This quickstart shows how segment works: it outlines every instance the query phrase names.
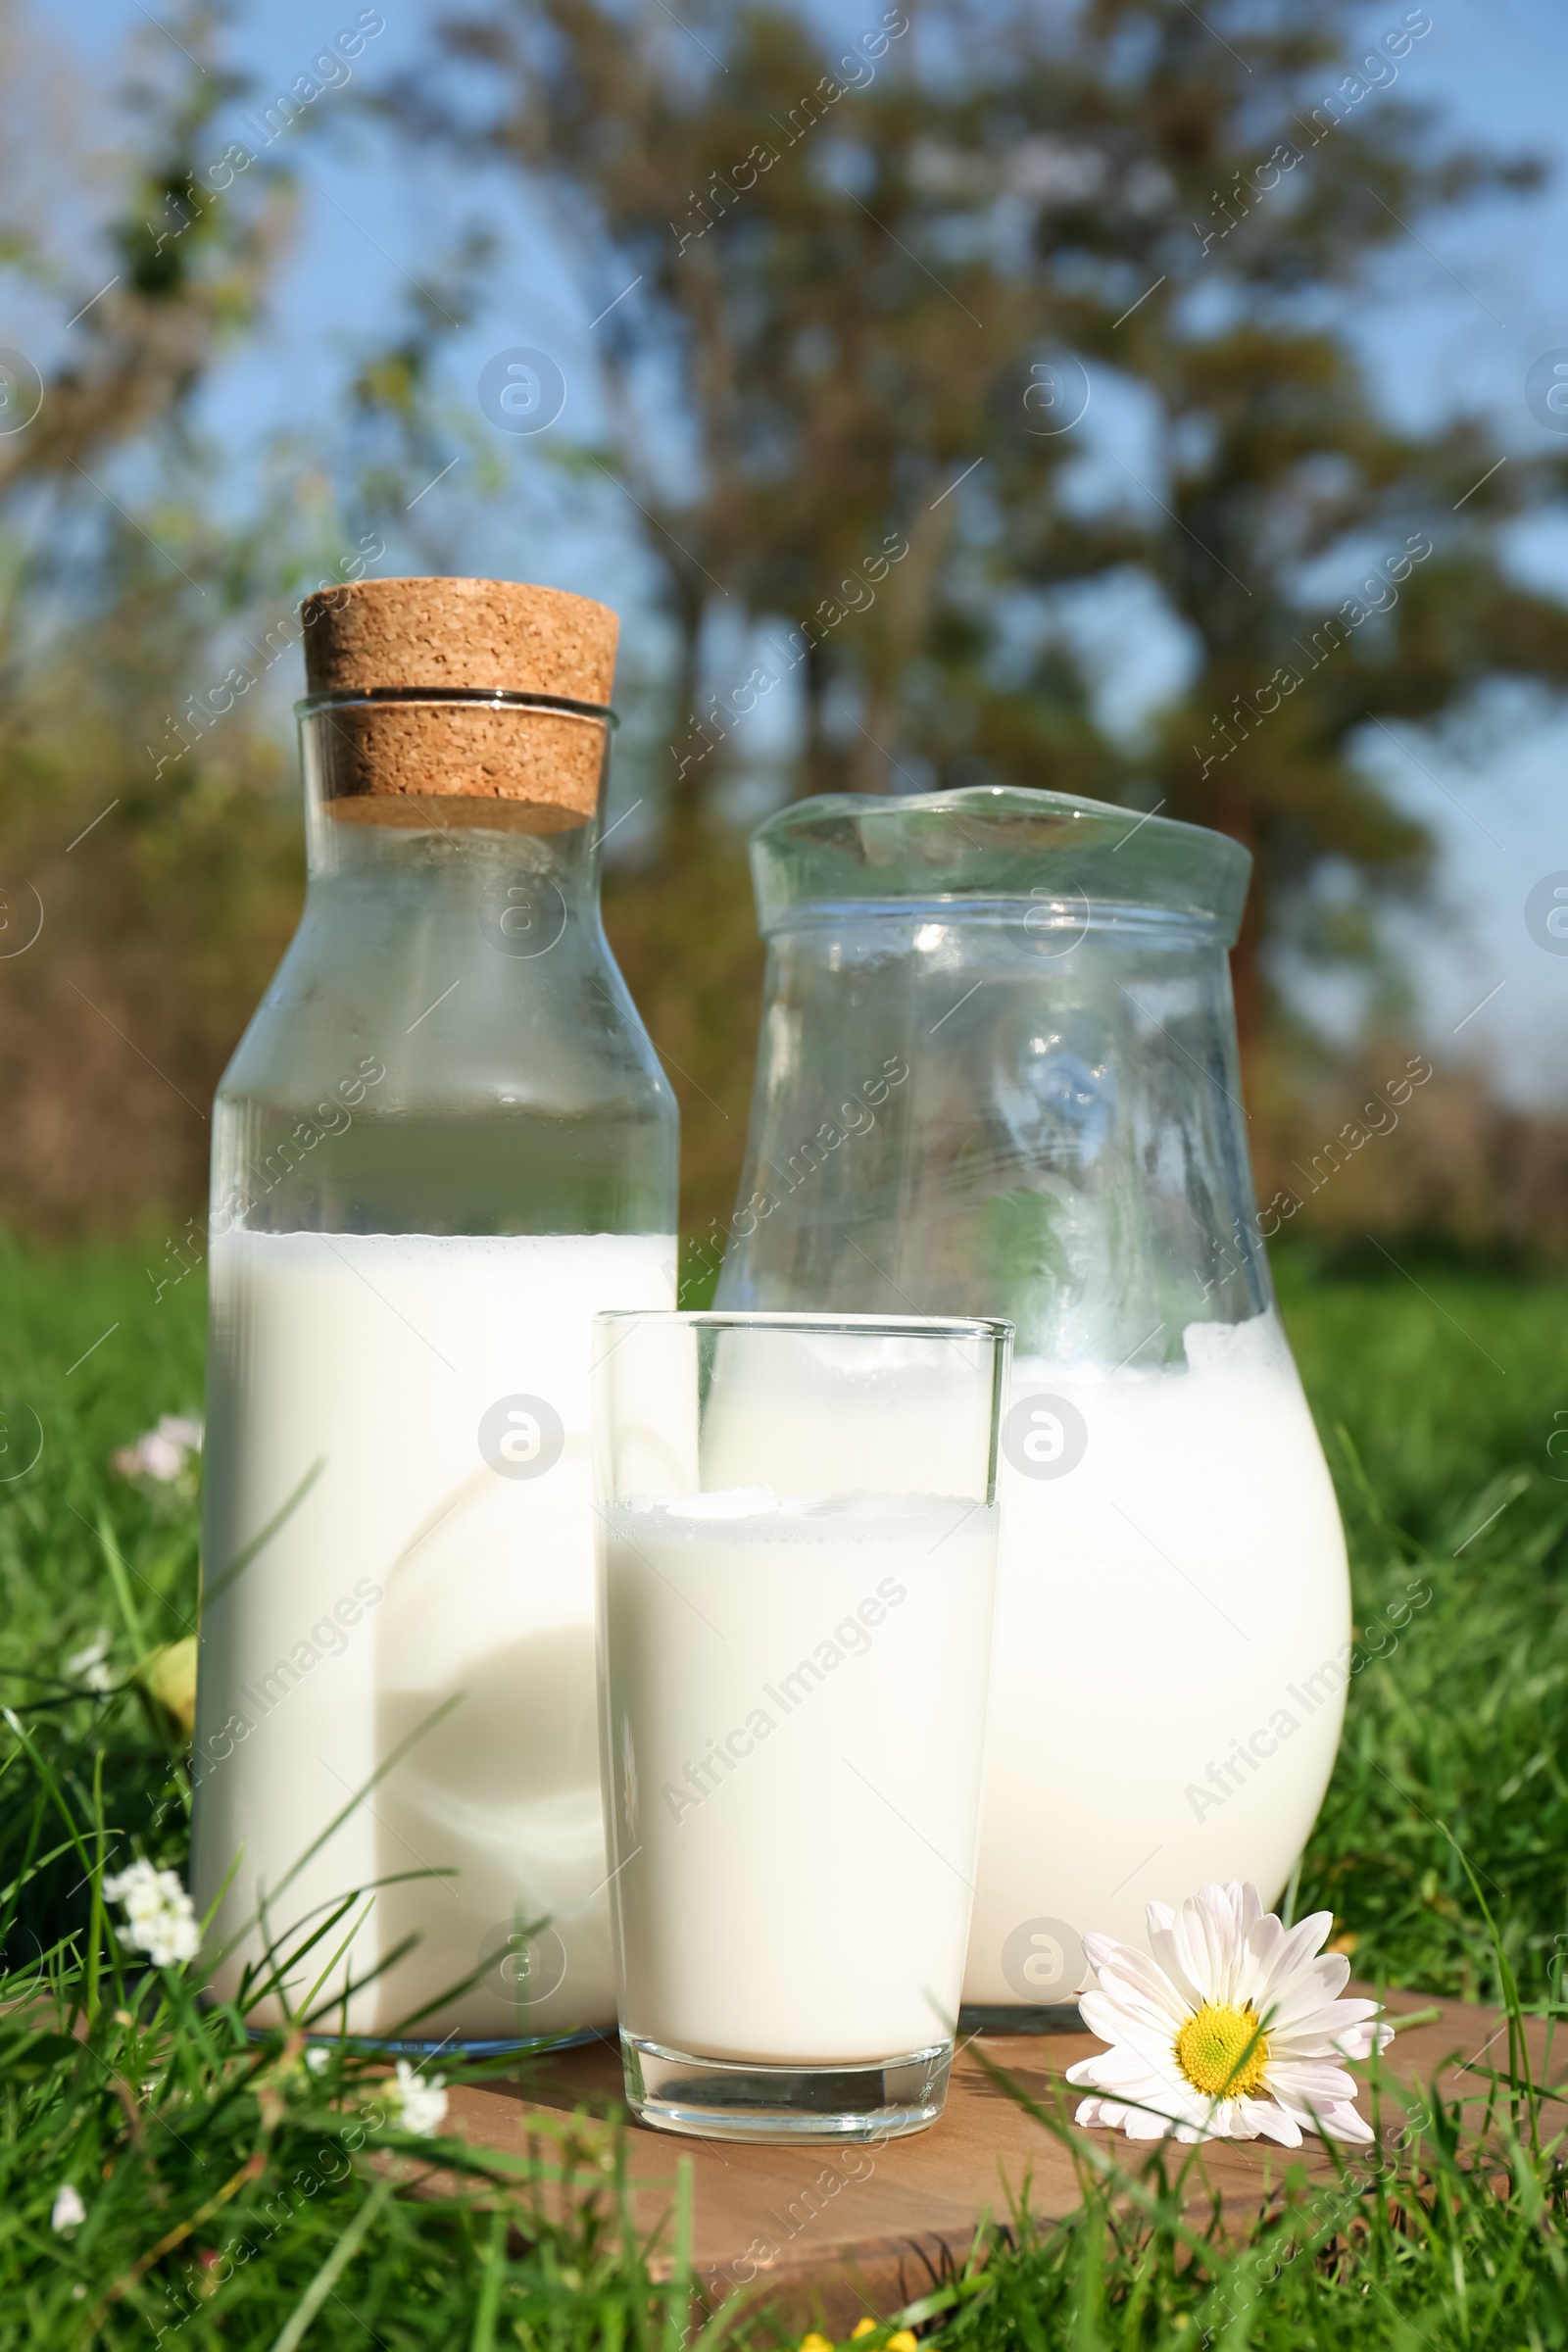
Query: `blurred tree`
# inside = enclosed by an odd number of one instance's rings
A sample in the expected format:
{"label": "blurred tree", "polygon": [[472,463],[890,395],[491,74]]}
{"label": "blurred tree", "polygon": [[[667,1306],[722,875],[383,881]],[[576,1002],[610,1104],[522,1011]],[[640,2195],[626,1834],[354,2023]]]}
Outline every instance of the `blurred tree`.
{"label": "blurred tree", "polygon": [[[780,8],[714,11],[688,33],[652,6],[628,20],[595,0],[504,0],[494,12],[448,25],[451,51],[486,66],[477,119],[467,78],[453,98],[424,74],[401,87],[398,109],[410,125],[466,148],[476,137],[538,183],[599,312],[593,334],[617,430],[608,457],[635,500],[666,582],[680,649],[675,700],[682,721],[670,792],[677,817],[725,764],[707,756],[738,714],[728,696],[703,699],[705,637],[723,626],[742,695],[747,671],[794,679],[804,712],[798,789],[897,788],[896,735],[924,782],[963,766],[974,715],[942,706],[911,738],[909,691],[935,655],[956,683],[978,670],[987,622],[954,593],[971,554],[954,482],[997,438],[996,393],[1049,315],[1035,275],[969,234],[931,273],[910,245],[938,247],[957,217],[916,186],[918,155],[955,105],[910,69],[909,20],[891,7],[849,46],[826,45],[801,17]],[[1117,772],[1114,756],[1094,730],[1072,666],[1053,655],[1012,689],[988,679],[983,725],[1070,785]],[[783,640],[770,657],[751,639],[770,627]],[[1039,448],[1047,471],[1066,454]]]}
{"label": "blurred tree", "polygon": [[[444,27],[450,74],[423,74],[396,101],[415,129],[516,166],[578,256],[616,429],[604,460],[627,487],[663,578],[680,647],[670,858],[689,857],[688,809],[740,763],[724,747],[740,717],[790,674],[802,715],[790,789],[909,789],[996,778],[1086,792],[1223,826],[1253,849],[1258,878],[1236,968],[1244,1036],[1265,1019],[1265,941],[1331,957],[1366,950],[1376,896],[1420,887],[1429,846],[1363,764],[1369,720],[1443,718],[1503,671],[1555,685],[1568,674],[1568,610],[1509,579],[1499,526],[1562,486],[1558,469],[1504,456],[1473,418],[1423,435],[1381,416],[1354,342],[1352,298],[1375,297],[1381,271],[1415,262],[1434,216],[1478,196],[1534,184],[1532,164],[1455,149],[1421,108],[1387,96],[1431,20],[1408,7],[1369,41],[1350,0],[1093,1],[1069,13],[958,0],[881,10],[861,35],[829,41],[804,12],[780,6],[621,9],[602,0],[500,0]],[[1142,731],[1111,723],[1072,647],[1085,592],[1142,587],[1188,646],[1187,685]],[[1073,421],[1089,389],[1122,384],[1137,427]],[[1353,905],[1325,912],[1325,877],[1348,878]],[[716,644],[734,675],[714,695]]]}
{"label": "blurred tree", "polygon": [[[301,881],[297,818],[263,682],[292,636],[271,623],[276,598],[344,544],[323,487],[268,503],[249,524],[220,520],[216,458],[193,421],[197,398],[220,358],[253,325],[288,230],[287,176],[220,132],[217,113],[235,90],[217,54],[214,12],[196,7],[138,49],[129,86],[106,93],[13,13],[0,22],[5,139],[0,140],[0,256],[28,304],[43,366],[7,352],[0,372],[10,429],[0,436],[0,1075],[9,1115],[0,1131],[0,1214],[38,1230],[125,1221],[159,1207],[192,1207],[204,1193],[211,1088],[291,926]],[[102,105],[119,141],[104,154]]]}
{"label": "blurred tree", "polygon": [[[381,564],[394,529],[413,568],[464,568],[450,514],[412,496],[446,466],[434,438],[453,429],[434,384],[437,346],[467,319],[487,258],[484,235],[467,237],[361,350],[342,404],[269,437],[237,466],[202,418],[203,399],[221,362],[266,323],[267,305],[292,225],[302,143],[328,115],[300,91],[248,118],[234,103],[248,87],[223,66],[225,12],[201,1],[133,34],[113,74],[90,74],[14,0],[0,0],[0,273],[40,358],[0,353],[0,983],[6,1019],[0,1026],[0,1215],[44,1230],[124,1222],[170,1207],[176,1249],[199,1243],[211,1091],[296,920],[304,875],[294,770],[278,725],[297,664],[299,594]],[[316,98],[344,85],[372,33],[365,12],[316,59]],[[476,497],[493,495],[499,471],[475,418],[468,436]]]}
{"label": "blurred tree", "polygon": [[[1331,959],[1369,951],[1376,896],[1421,886],[1430,844],[1370,777],[1364,760],[1383,719],[1442,720],[1504,673],[1557,687],[1568,678],[1568,608],[1523,588],[1507,571],[1501,526],[1564,489],[1561,465],[1511,458],[1473,417],[1424,433],[1398,429],[1381,413],[1354,338],[1354,306],[1420,260],[1433,216],[1483,194],[1529,190],[1541,177],[1533,162],[1455,149],[1422,107],[1386,97],[1432,23],[1423,8],[1391,9],[1385,25],[1341,0],[1223,1],[1199,15],[1176,0],[1095,0],[1061,55],[1020,35],[1010,88],[999,88],[987,149],[1009,117],[1078,180],[1037,218],[1032,262],[1065,312],[1065,337],[1090,363],[1131,376],[1144,401],[1143,454],[1131,472],[1116,453],[1134,564],[1186,634],[1193,662],[1185,691],[1157,716],[1140,759],[1146,803],[1233,833],[1255,853],[1256,877],[1235,968],[1244,1042],[1264,1025],[1267,941]],[[1004,566],[1012,576],[1054,587],[1078,565],[1053,481],[1021,461],[1005,476]],[[1462,284],[1454,300],[1494,318],[1480,294]]]}

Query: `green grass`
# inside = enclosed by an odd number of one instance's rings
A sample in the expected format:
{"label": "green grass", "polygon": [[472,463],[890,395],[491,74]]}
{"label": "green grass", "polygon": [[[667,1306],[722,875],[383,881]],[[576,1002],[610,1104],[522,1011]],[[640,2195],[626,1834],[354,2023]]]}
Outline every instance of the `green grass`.
{"label": "green grass", "polygon": [[[294,2034],[249,2039],[238,2010],[197,2010],[184,1971],[128,1967],[105,1919],[97,1883],[133,1850],[181,1869],[187,1824],[181,1733],[137,1668],[191,1625],[197,1572],[193,1494],[149,1491],[113,1473],[108,1456],[157,1418],[200,1402],[200,1274],[157,1296],[144,1267],[169,1268],[161,1233],[145,1252],[0,1253],[0,2346],[417,2346],[673,2352],[699,2338],[772,2341],[766,2316],[704,2315],[679,2273],[661,2284],[627,2222],[613,2151],[600,2201],[540,2219],[539,2169],[439,2153],[453,2186],[427,2199],[391,2194],[390,2155],[412,2174],[438,2150],[402,2131],[367,2061],[345,2051],[313,2075]],[[1568,1949],[1568,1467],[1547,1446],[1568,1421],[1568,1285],[1410,1266],[1338,1276],[1300,1252],[1280,1264],[1285,1308],[1347,1513],[1363,1642],[1340,1766],[1301,1872],[1297,1907],[1327,1903],[1356,1936],[1358,1972],[1489,2000],[1518,1987],[1539,2008],[1558,1991],[1553,1956]],[[1193,2219],[1177,2151],[1109,2177],[1084,2157],[1082,2210],[1064,2227],[1016,2226],[910,2316],[941,2346],[1104,2347],[1552,2347],[1568,2345],[1568,2282],[1553,2107],[1502,2087],[1491,2164],[1463,2161],[1450,2113],[1412,2126],[1393,2179],[1353,2162],[1336,2191],[1290,2192],[1243,2244]],[[88,2209],[72,2233],[51,2229],[54,2194],[69,2179]],[[66,1662],[107,1633],[108,1693]],[[563,2128],[559,2169],[601,2168],[601,2150]],[[1412,1584],[1432,1596],[1395,1622]]]}
{"label": "green grass", "polygon": [[[1331,1907],[1357,1936],[1357,1971],[1479,1999],[1500,1999],[1497,1959],[1446,1827],[1479,1872],[1508,1959],[1528,1998],[1544,1999],[1559,1938],[1568,1943],[1568,1435],[1548,1453],[1554,1431],[1568,1431],[1568,1285],[1386,1265],[1377,1278],[1332,1280],[1300,1258],[1281,1266],[1282,1302],[1339,1490],[1353,1560],[1357,1627],[1365,1630],[1338,1768],[1302,1871],[1300,1907]],[[1412,1583],[1433,1597],[1396,1628],[1388,1611]]]}

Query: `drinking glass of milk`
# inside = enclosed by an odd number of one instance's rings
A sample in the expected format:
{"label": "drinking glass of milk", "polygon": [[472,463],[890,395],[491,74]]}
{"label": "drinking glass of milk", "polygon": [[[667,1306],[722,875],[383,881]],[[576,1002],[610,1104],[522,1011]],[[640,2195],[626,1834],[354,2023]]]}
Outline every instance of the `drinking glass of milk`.
{"label": "drinking glass of milk", "polygon": [[513,582],[368,580],[310,598],[302,608],[310,697],[300,710],[311,875],[302,925],[222,1080],[215,1112],[204,1579],[195,1760],[194,1882],[199,1909],[220,1903],[209,1948],[219,1996],[251,1998],[258,2025],[292,2016],[381,2040],[505,2044],[610,2025],[615,2015],[597,1727],[588,1378],[596,1310],[674,1304],[675,1104],[604,939],[597,893],[615,614],[587,599]]}
{"label": "drinking glass of milk", "polygon": [[997,1544],[996,1454],[1011,1326],[983,1320],[795,1314],[617,1312],[597,1317],[593,1418],[598,1520],[601,1738],[624,2070],[629,2102],[646,2123],[712,2138],[806,2141],[902,2134],[934,2121],[946,2095],[973,1894]]}

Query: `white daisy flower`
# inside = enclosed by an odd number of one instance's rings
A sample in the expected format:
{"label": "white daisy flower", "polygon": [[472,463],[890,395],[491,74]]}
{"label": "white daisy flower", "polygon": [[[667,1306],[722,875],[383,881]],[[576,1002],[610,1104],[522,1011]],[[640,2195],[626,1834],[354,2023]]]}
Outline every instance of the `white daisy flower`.
{"label": "white daisy flower", "polygon": [[396,2082],[391,2093],[397,2121],[409,2132],[420,2135],[431,2135],[439,2132],[446,2118],[449,2102],[442,2076],[437,2075],[424,2082],[405,2058],[396,2061]]}
{"label": "white daisy flower", "polygon": [[1367,2057],[1394,2037],[1373,1999],[1338,1999],[1350,1972],[1348,1957],[1319,1951],[1334,1922],[1331,1912],[1316,1913],[1287,1931],[1277,1916],[1263,1913],[1255,1886],[1206,1884],[1175,1913],[1159,1902],[1148,1905],[1151,1956],[1102,1935],[1087,1935],[1084,1947],[1098,1982],[1078,2003],[1086,2025],[1111,2047],[1069,2068],[1067,2082],[1097,2091],[1077,2109],[1077,2124],[1121,2129],[1135,2139],[1270,2138],[1295,2148],[1307,2131],[1348,2141],[1369,2142],[1374,2135],[1353,2105],[1358,2084],[1337,2060]]}
{"label": "white daisy flower", "polygon": [[155,1429],[142,1434],[131,1446],[119,1449],[112,1457],[114,1469],[126,1478],[145,1477],[164,1484],[173,1483],[184,1471],[188,1457],[202,1449],[204,1431],[201,1421],[190,1416],[162,1415]]}
{"label": "white daisy flower", "polygon": [[51,2225],[54,2231],[60,2233],[78,2227],[86,2218],[86,2210],[79,2192],[74,2184],[66,2182],[59,2188],[52,2206]]}
{"label": "white daisy flower", "polygon": [[190,1898],[176,1874],[139,1859],[103,1883],[105,1898],[122,1903],[127,1924],[122,1931],[122,1939],[133,1949],[145,1951],[158,1966],[193,1959],[200,1945],[200,1930]]}
{"label": "white daisy flower", "polygon": [[110,1635],[101,1630],[93,1641],[66,1660],[66,1673],[83,1682],[88,1690],[98,1693],[109,1692],[114,1687],[114,1676],[107,1662],[110,1645]]}

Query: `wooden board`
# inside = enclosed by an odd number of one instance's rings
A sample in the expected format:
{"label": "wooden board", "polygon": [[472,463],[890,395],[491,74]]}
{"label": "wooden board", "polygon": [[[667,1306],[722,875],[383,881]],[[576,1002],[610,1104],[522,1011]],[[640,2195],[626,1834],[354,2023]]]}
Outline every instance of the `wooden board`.
{"label": "wooden board", "polygon": [[[1042,2105],[1073,2107],[1081,2095],[1061,2082],[1064,2068],[1101,2046],[1086,2033],[1029,2036],[983,2035],[958,2051],[945,2114],[930,2130],[906,2138],[841,2147],[719,2144],[627,2125],[638,2233],[659,2232],[665,2275],[677,2167],[693,2169],[693,2264],[715,2302],[745,2287],[795,2328],[815,2325],[843,2336],[863,2312],[884,2319],[924,2293],[965,2256],[985,2220],[1005,2221],[1015,2199],[1042,2219],[1062,2218],[1081,2202],[1069,2153],[997,2083],[980,2054]],[[606,2040],[533,2063],[513,2082],[454,2088],[448,2126],[476,2146],[560,2160],[557,2145],[536,2132],[542,2119],[581,2116],[594,2142],[594,2124],[625,2117],[618,2048]],[[1485,2101],[1488,2070],[1507,2071],[1506,2022],[1500,2014],[1411,1992],[1389,1996],[1391,2018],[1439,2009],[1441,2020],[1401,2031],[1384,2065],[1397,2082],[1422,2091],[1437,2078],[1445,2096]],[[1210,2143],[1195,2167],[1195,2201],[1215,2190],[1243,2224],[1293,2169],[1312,2182],[1332,2182],[1336,2167],[1317,2141],[1296,2152],[1265,2143]],[[1538,2081],[1547,2061],[1546,2028],[1532,2020],[1527,2033]],[[1141,2150],[1099,2132],[1082,2135],[1136,2161]],[[1568,2078],[1568,2036],[1550,2052],[1552,2081]],[[604,2176],[585,2169],[575,2185],[603,2184]]]}

